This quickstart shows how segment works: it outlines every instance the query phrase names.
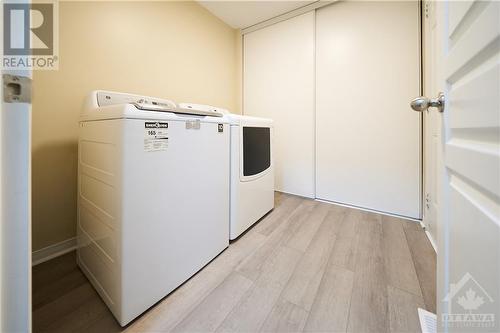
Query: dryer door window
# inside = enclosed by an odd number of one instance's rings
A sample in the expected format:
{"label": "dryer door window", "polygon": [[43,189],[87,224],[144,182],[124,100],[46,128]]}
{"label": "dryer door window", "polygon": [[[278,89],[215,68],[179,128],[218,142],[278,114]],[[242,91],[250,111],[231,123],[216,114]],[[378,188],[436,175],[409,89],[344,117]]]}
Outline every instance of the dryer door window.
{"label": "dryer door window", "polygon": [[244,176],[250,176],[258,174],[268,169],[271,163],[270,140],[270,128],[266,127],[243,127],[243,172]]}

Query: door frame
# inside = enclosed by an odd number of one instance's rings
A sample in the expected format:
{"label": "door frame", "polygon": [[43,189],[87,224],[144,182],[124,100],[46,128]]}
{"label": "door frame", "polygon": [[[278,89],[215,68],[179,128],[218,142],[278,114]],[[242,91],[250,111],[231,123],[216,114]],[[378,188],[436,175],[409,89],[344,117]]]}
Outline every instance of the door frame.
{"label": "door frame", "polygon": [[[32,332],[32,243],[31,209],[31,93],[25,93],[27,87],[31,92],[32,69],[0,69],[2,85],[0,93],[0,153],[2,157],[0,161],[0,331]],[[4,102],[4,79],[3,74],[22,77],[27,77],[26,84],[22,83],[21,95],[30,98],[25,102]],[[10,0],[10,3],[17,3],[29,4],[32,0]],[[16,29],[11,38],[18,38],[23,31]],[[0,46],[0,53],[3,59],[3,37]],[[0,4],[0,17],[4,15],[4,7]],[[0,24],[0,35],[3,36],[3,24]]]}
{"label": "door frame", "polygon": [[[3,89],[2,87],[0,113],[0,133],[1,137],[0,151],[2,158],[0,170],[1,174],[0,207],[1,220],[0,231],[0,258],[1,302],[0,308],[1,322],[0,331],[31,331],[32,325],[32,246],[31,207],[31,103],[4,103]],[[31,77],[31,71],[5,71],[1,74],[7,74]],[[16,179],[8,182],[7,179]],[[19,130],[22,127],[25,131]],[[6,154],[10,154],[9,159]]]}
{"label": "door frame", "polygon": [[[427,150],[432,149],[427,145],[430,143],[425,140],[426,126],[426,118],[430,115],[425,111],[423,111],[421,119],[421,164],[422,162],[421,169],[422,174],[421,179],[421,215],[420,224],[432,246],[436,254],[438,250],[437,238],[432,235],[427,228],[425,222],[425,198],[427,193],[426,182],[427,178],[431,176],[426,173],[428,161],[426,158],[426,154]],[[426,32],[424,28],[425,24],[425,20],[426,2],[431,2],[428,0],[419,0],[420,6],[420,66],[421,64],[420,71],[421,74],[420,79],[421,84],[420,91],[420,96],[425,96],[426,88],[426,67],[427,65],[425,59],[426,49],[430,47],[434,47],[434,45],[429,45],[428,41],[425,37]],[[436,193],[432,193],[433,197],[437,197],[439,195],[438,186],[440,184],[441,178],[437,176],[441,173],[437,170],[436,175]],[[438,223],[439,212],[436,212],[437,216],[436,223]],[[442,131],[440,127],[438,131]],[[438,160],[435,161],[437,164]]]}

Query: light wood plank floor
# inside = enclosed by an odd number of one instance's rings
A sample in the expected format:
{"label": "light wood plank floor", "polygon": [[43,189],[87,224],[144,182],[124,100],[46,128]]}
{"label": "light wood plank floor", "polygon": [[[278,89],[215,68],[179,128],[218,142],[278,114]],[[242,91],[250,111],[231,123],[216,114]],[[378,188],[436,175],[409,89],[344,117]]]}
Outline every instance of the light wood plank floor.
{"label": "light wood plank floor", "polygon": [[422,307],[435,313],[435,295],[436,261],[435,254],[423,231],[417,223],[319,202],[276,192],[276,208],[191,279],[125,328],[121,328],[76,265],[74,252],[33,267],[33,324],[35,332],[168,332],[301,332],[420,332],[416,308]]}

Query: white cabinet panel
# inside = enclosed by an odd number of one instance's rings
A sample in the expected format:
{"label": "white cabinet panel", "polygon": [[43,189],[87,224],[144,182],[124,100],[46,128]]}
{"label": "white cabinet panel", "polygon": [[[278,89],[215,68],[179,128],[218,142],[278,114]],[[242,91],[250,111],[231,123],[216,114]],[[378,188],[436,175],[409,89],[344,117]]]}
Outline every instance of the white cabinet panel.
{"label": "white cabinet panel", "polygon": [[410,109],[409,102],[419,94],[419,49],[418,2],[340,2],[317,10],[316,22],[316,197],[323,199],[415,218],[420,218],[421,154],[421,125],[420,115]]}
{"label": "white cabinet panel", "polygon": [[274,141],[275,185],[276,190],[314,198],[314,18],[314,11],[244,35],[244,114],[274,119]]}

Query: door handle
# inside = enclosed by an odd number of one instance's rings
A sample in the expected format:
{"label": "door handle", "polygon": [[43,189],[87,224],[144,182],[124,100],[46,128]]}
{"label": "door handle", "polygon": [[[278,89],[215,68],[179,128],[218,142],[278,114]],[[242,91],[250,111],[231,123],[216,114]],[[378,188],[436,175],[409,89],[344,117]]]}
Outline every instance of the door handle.
{"label": "door handle", "polygon": [[422,111],[428,110],[429,107],[436,107],[439,112],[443,112],[444,111],[445,101],[445,97],[444,93],[440,92],[437,98],[431,99],[422,96],[418,97],[411,101],[410,105],[412,109],[419,112],[424,112]]}

